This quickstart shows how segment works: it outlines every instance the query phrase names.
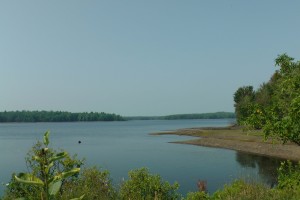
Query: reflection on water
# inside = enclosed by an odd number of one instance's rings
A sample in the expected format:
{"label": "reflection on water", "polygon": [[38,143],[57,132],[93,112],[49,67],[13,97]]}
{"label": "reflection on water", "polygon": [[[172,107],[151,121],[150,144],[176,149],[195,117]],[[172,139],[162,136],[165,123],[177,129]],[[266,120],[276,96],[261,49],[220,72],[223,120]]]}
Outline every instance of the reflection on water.
{"label": "reflection on water", "polygon": [[263,181],[263,182],[272,187],[274,187],[277,183],[277,170],[280,165],[281,162],[285,160],[281,159],[280,159],[272,157],[268,157],[259,155],[236,152],[236,160],[241,166],[246,167],[253,168],[257,168],[259,176]]}

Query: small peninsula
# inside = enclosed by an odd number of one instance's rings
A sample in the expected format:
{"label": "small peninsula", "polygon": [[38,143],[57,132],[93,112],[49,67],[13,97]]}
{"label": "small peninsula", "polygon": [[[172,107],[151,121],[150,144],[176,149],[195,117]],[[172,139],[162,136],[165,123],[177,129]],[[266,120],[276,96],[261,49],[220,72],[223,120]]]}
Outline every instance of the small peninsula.
{"label": "small peninsula", "polygon": [[291,142],[285,143],[287,144],[282,144],[282,141],[274,140],[270,139],[265,141],[263,136],[263,132],[260,130],[244,131],[241,127],[235,126],[230,126],[226,127],[211,127],[197,128],[181,129],[173,131],[154,133],[150,135],[167,135],[167,134],[183,136],[192,136],[197,138],[191,140],[185,141],[177,141],[172,143],[186,144],[202,146],[220,148],[235,150],[237,151],[255,154],[279,158],[292,160],[296,161],[300,160],[300,149],[298,145]]}

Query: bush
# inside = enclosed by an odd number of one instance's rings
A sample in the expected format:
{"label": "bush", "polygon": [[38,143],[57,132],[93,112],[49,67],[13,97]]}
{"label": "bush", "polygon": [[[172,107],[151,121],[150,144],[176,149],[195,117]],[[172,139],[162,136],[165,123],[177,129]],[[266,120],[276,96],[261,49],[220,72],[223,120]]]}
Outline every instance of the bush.
{"label": "bush", "polygon": [[109,176],[109,172],[107,171],[100,171],[98,168],[94,167],[93,168],[89,168],[82,170],[79,177],[76,179],[66,182],[62,188],[62,194],[60,198],[60,199],[64,200],[68,200],[72,198],[80,196],[81,194],[85,194],[84,200],[85,199],[97,200],[100,199],[109,200],[118,198],[117,197],[117,193],[112,185],[112,182]]}
{"label": "bush", "polygon": [[201,191],[197,192],[189,192],[187,195],[186,200],[209,200],[209,195],[204,192],[200,192]]}
{"label": "bush", "polygon": [[300,161],[298,164],[294,165],[293,165],[291,161],[285,161],[287,162],[282,162],[281,165],[278,170],[278,188],[281,189],[292,190],[296,189],[300,189]]}
{"label": "bush", "polygon": [[217,200],[233,200],[237,199],[250,200],[256,199],[265,200],[271,200],[275,199],[272,194],[270,189],[265,186],[261,184],[253,183],[246,183],[245,181],[241,180],[237,180],[235,181],[229,185],[225,185],[223,190],[218,191],[213,194],[212,199]]}
{"label": "bush", "polygon": [[150,174],[148,168],[140,168],[142,169],[133,170],[129,172],[129,179],[121,184],[120,194],[120,198],[126,200],[130,199],[135,200],[172,200],[178,199],[181,197],[177,191],[179,187],[179,183],[174,183],[172,186],[169,182],[163,181],[159,175],[154,175]]}
{"label": "bush", "polygon": [[[29,173],[25,173],[13,174],[12,178],[6,190],[4,199],[14,199],[19,198],[24,199],[24,198],[32,200],[39,199],[49,200],[50,199],[57,199],[62,191],[61,189],[65,182],[74,178],[76,178],[79,173],[80,169],[79,167],[84,163],[79,160],[73,159],[69,156],[67,152],[63,152],[57,153],[54,149],[48,148],[49,142],[49,132],[45,132],[43,143],[37,142],[29,152],[26,159],[26,163],[28,167],[31,171]],[[81,194],[81,197],[78,199],[82,199],[84,195]]]}

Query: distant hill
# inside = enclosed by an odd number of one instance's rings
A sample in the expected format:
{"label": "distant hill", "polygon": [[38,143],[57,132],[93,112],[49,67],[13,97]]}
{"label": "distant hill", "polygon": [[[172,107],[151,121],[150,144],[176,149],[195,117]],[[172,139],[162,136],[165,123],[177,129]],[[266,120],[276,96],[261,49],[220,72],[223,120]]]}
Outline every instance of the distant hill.
{"label": "distant hill", "polygon": [[234,118],[236,117],[234,113],[232,112],[216,112],[214,113],[209,113],[191,114],[179,114],[163,116],[140,116],[128,117],[124,117],[124,119],[129,120],[169,120],[188,119],[219,119]]}
{"label": "distant hill", "polygon": [[0,122],[66,122],[87,121],[123,121],[125,120],[122,116],[114,114],[112,114],[101,112],[100,113],[96,112],[89,112],[75,113],[60,111],[3,111],[5,112],[0,112]]}

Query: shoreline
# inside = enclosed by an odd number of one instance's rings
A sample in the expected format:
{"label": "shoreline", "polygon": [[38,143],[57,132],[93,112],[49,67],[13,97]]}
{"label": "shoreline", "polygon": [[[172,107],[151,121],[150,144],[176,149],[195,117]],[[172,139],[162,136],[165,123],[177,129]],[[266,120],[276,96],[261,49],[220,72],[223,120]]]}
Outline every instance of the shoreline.
{"label": "shoreline", "polygon": [[260,131],[243,131],[243,129],[239,127],[229,126],[231,127],[210,127],[196,128],[180,129],[173,131],[153,133],[150,135],[169,135],[188,136],[192,136],[197,138],[191,140],[170,142],[171,143],[184,144],[217,148],[228,149],[237,151],[247,153],[277,158],[290,160],[295,161],[300,161],[300,146],[292,143],[283,144],[276,140],[272,141],[272,140],[263,141],[263,133]]}

